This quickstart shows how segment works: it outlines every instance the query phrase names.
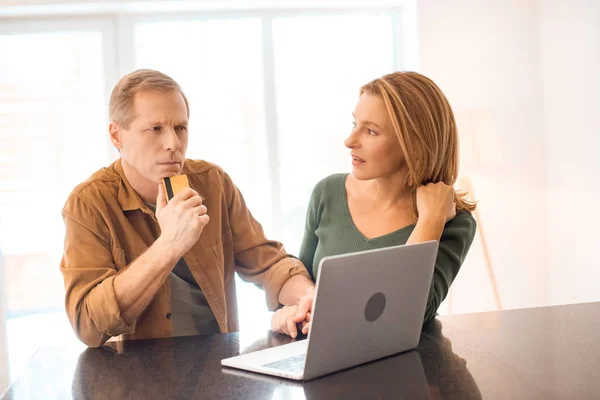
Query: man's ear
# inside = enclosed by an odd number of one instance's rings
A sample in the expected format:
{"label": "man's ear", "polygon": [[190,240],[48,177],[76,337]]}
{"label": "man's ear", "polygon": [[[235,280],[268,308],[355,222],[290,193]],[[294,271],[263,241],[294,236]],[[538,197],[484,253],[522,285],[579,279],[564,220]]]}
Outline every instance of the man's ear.
{"label": "man's ear", "polygon": [[117,123],[113,121],[111,121],[109,125],[109,131],[110,139],[113,145],[116,149],[120,151],[122,146],[121,136],[121,132],[120,129],[121,129]]}

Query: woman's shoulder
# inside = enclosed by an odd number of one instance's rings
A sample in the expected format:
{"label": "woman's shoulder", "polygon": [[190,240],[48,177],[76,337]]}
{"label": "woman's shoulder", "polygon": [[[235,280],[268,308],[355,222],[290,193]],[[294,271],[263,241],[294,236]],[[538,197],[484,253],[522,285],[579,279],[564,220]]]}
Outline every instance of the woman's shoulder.
{"label": "woman's shoulder", "polygon": [[345,182],[346,179],[349,174],[347,173],[335,173],[337,174],[332,174],[320,180],[317,184],[317,186],[327,184],[333,182]]}
{"label": "woman's shoulder", "polygon": [[444,229],[443,235],[453,234],[463,236],[463,235],[468,237],[472,240],[475,234],[477,227],[476,220],[470,212],[466,210],[459,210],[454,218],[447,223]]}
{"label": "woman's shoulder", "polygon": [[452,220],[456,220],[464,224],[473,224],[477,223],[471,212],[463,209],[464,210],[461,210],[457,211],[455,218]]}
{"label": "woman's shoulder", "polygon": [[312,194],[312,198],[319,198],[328,197],[332,195],[340,192],[340,188],[344,188],[345,181],[348,175],[347,173],[336,173],[328,176],[320,180],[314,187]]}

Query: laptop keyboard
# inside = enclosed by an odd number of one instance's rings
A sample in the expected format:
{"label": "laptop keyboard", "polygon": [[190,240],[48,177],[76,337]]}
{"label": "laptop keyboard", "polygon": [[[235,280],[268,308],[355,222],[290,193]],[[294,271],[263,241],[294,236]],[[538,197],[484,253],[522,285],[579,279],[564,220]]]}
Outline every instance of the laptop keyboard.
{"label": "laptop keyboard", "polygon": [[272,363],[266,364],[263,366],[285,371],[297,373],[303,371],[306,357],[306,354],[301,354],[296,356],[295,356],[276,361]]}

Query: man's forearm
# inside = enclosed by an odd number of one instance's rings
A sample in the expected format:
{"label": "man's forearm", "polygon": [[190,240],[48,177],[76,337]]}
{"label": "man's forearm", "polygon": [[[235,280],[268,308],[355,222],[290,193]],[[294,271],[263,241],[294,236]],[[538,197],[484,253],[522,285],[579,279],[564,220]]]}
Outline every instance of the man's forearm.
{"label": "man's forearm", "polygon": [[115,294],[118,302],[122,318],[129,324],[133,323],[145,309],[154,297],[170,273],[180,257],[162,243],[160,237],[147,251],[130,264],[126,271],[118,275],[114,281]]}
{"label": "man's forearm", "polygon": [[295,275],[286,281],[281,290],[279,294],[279,302],[284,305],[297,305],[300,299],[306,294],[308,289],[314,289],[315,285],[310,279],[303,275]]}

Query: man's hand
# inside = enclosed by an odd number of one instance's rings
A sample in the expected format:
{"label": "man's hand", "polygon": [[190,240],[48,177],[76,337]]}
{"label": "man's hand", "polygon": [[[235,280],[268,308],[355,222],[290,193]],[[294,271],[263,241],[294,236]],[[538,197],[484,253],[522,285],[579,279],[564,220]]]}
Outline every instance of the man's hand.
{"label": "man's hand", "polygon": [[312,312],[312,308],[314,296],[314,287],[306,289],[305,295],[299,301],[298,305],[290,306],[285,306],[277,311],[272,318],[272,331],[287,334],[293,338],[297,338],[298,324],[300,324],[301,333],[306,335],[310,331]]}
{"label": "man's hand", "polygon": [[306,294],[301,298],[298,304],[296,314],[293,319],[294,323],[303,323],[302,328],[302,334],[308,334],[310,327],[312,309],[314,297],[314,287],[313,287],[306,290]]}
{"label": "man's hand", "polygon": [[168,202],[161,184],[159,184],[158,194],[156,204],[156,216],[161,230],[161,234],[159,239],[182,255],[192,247],[198,240],[204,228],[209,223],[209,217],[207,214],[207,208],[202,203],[202,199],[197,192],[190,188],[185,188]]}
{"label": "man's hand", "polygon": [[168,203],[162,185],[159,185],[156,206],[156,215],[161,231],[160,237],[140,256],[128,266],[127,270],[117,275],[114,280],[114,288],[121,315],[127,324],[133,324],[150,303],[179,259],[198,239],[209,220],[206,208],[202,203],[202,198],[193,190],[187,187],[171,199]]}
{"label": "man's hand", "polygon": [[[272,325],[271,329],[273,332],[284,333],[295,339],[298,333],[298,326],[295,320],[295,318],[298,312],[298,306],[284,306],[284,307],[276,311],[272,318]],[[310,320],[310,313],[308,313],[308,320],[299,321],[302,332],[306,334],[305,329],[308,325]]]}

